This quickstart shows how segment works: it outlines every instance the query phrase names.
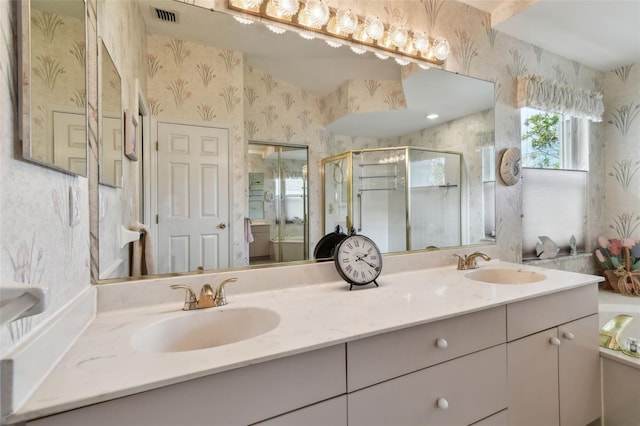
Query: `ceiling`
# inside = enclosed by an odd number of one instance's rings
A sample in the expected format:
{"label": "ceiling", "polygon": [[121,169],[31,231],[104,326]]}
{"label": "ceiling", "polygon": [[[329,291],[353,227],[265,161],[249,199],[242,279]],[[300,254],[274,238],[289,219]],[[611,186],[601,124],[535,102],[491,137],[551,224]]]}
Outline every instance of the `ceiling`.
{"label": "ceiling", "polygon": [[[436,69],[420,70],[402,80],[400,66],[393,60],[379,60],[371,51],[358,56],[345,46],[336,49],[329,46],[321,39],[306,40],[291,31],[278,35],[274,34],[263,25],[241,25],[229,15],[169,0],[146,0],[140,3],[148,33],[187,40],[202,44],[243,52],[244,61],[250,66],[272,75],[277,79],[321,96],[331,93],[347,80],[376,80],[401,81],[405,94],[406,108],[391,111],[350,114],[335,121],[325,127],[332,132],[348,136],[363,136],[379,138],[390,138],[408,134],[478,112],[492,108],[494,100],[493,83]],[[155,18],[155,7],[177,13],[177,23],[163,22]],[[427,121],[425,115],[436,112],[440,117]]]}
{"label": "ceiling", "polygon": [[600,71],[608,71],[622,66],[640,62],[640,0],[460,0],[463,2],[492,14],[492,25],[496,30],[564,57],[571,59]]}

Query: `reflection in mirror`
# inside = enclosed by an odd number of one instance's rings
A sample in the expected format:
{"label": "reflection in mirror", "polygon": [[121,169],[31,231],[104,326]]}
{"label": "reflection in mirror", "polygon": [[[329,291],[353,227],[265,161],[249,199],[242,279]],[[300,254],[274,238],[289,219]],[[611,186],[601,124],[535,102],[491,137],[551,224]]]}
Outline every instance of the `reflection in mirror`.
{"label": "reflection in mirror", "polygon": [[248,149],[250,234],[252,240],[249,244],[249,261],[251,265],[269,263],[302,260],[308,259],[308,178],[308,151],[306,146],[297,146],[249,141]]}
{"label": "reflection in mirror", "polygon": [[[178,2],[158,0],[153,5],[179,14],[178,22],[168,23],[157,20],[151,8],[142,9],[148,33],[146,57],[147,65],[146,97],[157,122],[159,140],[166,132],[160,130],[161,122],[198,122],[232,129],[229,138],[233,152],[229,164],[232,200],[229,209],[230,267],[250,265],[252,255],[242,221],[246,218],[259,225],[266,220],[270,208],[275,208],[278,193],[263,188],[262,207],[252,192],[250,173],[262,173],[252,168],[247,149],[252,141],[279,141],[308,147],[307,218],[285,214],[284,224],[302,218],[308,236],[303,246],[307,258],[323,235],[321,160],[349,150],[411,146],[442,151],[454,151],[462,154],[460,204],[463,227],[458,231],[461,245],[487,243],[495,226],[493,216],[493,172],[483,166],[493,167],[494,92],[492,83],[436,69],[421,70],[416,66],[401,67],[391,60],[381,61],[372,52],[358,56],[346,47],[333,49],[322,40],[305,40],[294,32],[274,34],[261,24],[241,25],[229,15]],[[164,204],[171,204],[155,192],[148,197]],[[269,245],[275,234],[269,226],[265,232]],[[425,119],[426,114],[439,113],[439,118]],[[444,210],[434,208],[432,214],[447,214]],[[158,245],[163,238],[159,233],[153,235]],[[168,262],[158,258],[158,269]],[[164,215],[158,211],[161,225]],[[151,218],[156,214],[151,205]],[[125,186],[137,183],[124,181]],[[268,202],[274,196],[273,207]]]}
{"label": "reflection in mirror", "polygon": [[99,70],[100,106],[99,104],[101,122],[100,127],[100,173],[99,179],[101,184],[117,187],[122,187],[122,148],[123,136],[122,127],[123,116],[121,102],[121,78],[102,39],[100,39],[99,58]]}
{"label": "reflection in mirror", "polygon": [[390,147],[348,152],[323,160],[324,182],[324,200],[325,232],[330,232],[339,226],[343,229],[354,229],[358,234],[365,235],[374,240],[382,253],[424,249],[460,246],[462,241],[461,230],[462,219],[460,202],[462,157],[460,153],[431,150],[414,147]]}
{"label": "reflection in mirror", "polygon": [[83,176],[87,176],[86,97],[86,64],[85,3],[81,0],[62,0],[56,1],[32,0],[19,2],[21,33],[21,50],[20,69],[24,83],[20,101],[23,156],[27,159],[64,172]]}

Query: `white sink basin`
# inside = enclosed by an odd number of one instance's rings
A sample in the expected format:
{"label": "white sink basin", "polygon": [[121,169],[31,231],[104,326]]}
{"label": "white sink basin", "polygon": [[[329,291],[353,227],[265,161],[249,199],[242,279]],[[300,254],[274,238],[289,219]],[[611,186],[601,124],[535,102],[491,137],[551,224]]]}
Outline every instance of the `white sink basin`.
{"label": "white sink basin", "polygon": [[479,269],[466,273],[465,276],[470,279],[495,284],[526,284],[538,282],[544,280],[547,276],[536,272],[518,269],[497,268],[495,269]]}
{"label": "white sink basin", "polygon": [[131,338],[130,342],[133,348],[139,351],[156,353],[190,351],[215,347],[229,344],[252,338],[268,332],[277,326],[280,320],[279,315],[273,311],[261,308],[212,308],[203,310],[185,312],[183,315],[156,322],[135,333]]}

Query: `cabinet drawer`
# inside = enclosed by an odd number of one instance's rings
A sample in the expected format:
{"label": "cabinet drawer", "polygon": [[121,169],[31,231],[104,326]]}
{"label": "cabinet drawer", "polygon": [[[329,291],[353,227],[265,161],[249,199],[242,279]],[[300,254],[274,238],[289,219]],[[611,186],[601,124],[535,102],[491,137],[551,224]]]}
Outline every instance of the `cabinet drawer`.
{"label": "cabinet drawer", "polygon": [[31,422],[28,425],[76,425],[109,426],[117,425],[158,426],[246,425],[322,401],[345,393],[345,355],[344,344],[236,369],[189,381],[164,387],[63,413]]}
{"label": "cabinet drawer", "polygon": [[[458,357],[505,342],[506,331],[505,316],[505,306],[494,308],[465,315],[401,330],[347,343],[347,388],[350,392]],[[446,348],[437,347],[440,340],[441,344],[446,341]]]}
{"label": "cabinet drawer", "polygon": [[[382,383],[347,395],[348,401],[348,422],[349,426],[362,425],[439,425],[468,425],[507,408],[506,381],[506,344],[497,346]],[[438,403],[446,400],[448,407],[444,410],[444,404],[439,407]]]}
{"label": "cabinet drawer", "polygon": [[347,397],[344,395],[309,406],[256,424],[260,426],[298,426],[302,425],[307,426],[347,426]]}
{"label": "cabinet drawer", "polygon": [[598,312],[598,292],[597,283],[594,284],[514,303],[507,305],[507,342],[580,318],[585,317]]}

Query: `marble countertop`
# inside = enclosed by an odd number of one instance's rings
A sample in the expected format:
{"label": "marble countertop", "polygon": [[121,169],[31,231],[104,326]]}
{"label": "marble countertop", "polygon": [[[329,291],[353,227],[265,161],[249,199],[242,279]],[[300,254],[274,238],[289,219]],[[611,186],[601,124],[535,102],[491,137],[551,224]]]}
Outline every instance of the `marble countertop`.
{"label": "marble countertop", "polygon": [[481,268],[514,268],[540,272],[546,275],[546,279],[538,283],[510,285],[481,283],[465,277],[466,271],[458,271],[452,266],[385,274],[378,279],[379,287],[369,286],[348,291],[348,285],[341,281],[228,296],[228,306],[211,309],[226,310],[250,307],[260,307],[275,311],[280,317],[279,324],[269,332],[241,342],[201,350],[167,353],[147,353],[136,351],[130,344],[131,337],[138,331],[162,319],[203,314],[209,310],[185,312],[175,303],[99,313],[29,399],[8,418],[13,423],[40,417],[232,369],[416,325],[443,319],[585,285],[599,281],[598,277],[587,275],[495,261],[481,263]]}

